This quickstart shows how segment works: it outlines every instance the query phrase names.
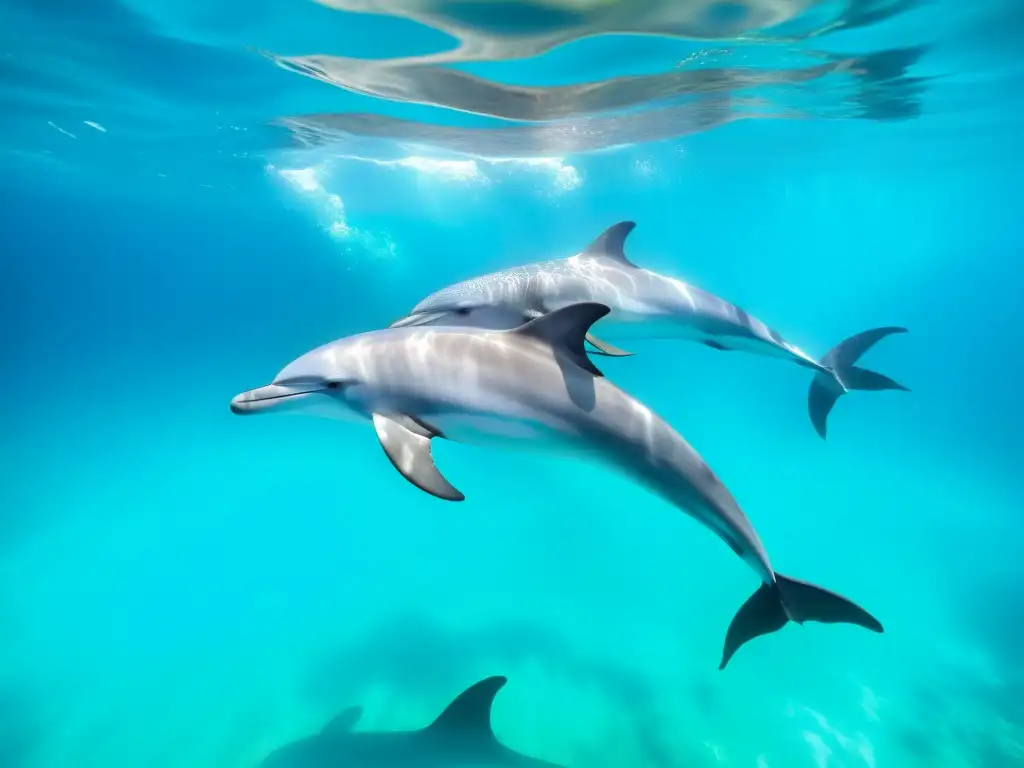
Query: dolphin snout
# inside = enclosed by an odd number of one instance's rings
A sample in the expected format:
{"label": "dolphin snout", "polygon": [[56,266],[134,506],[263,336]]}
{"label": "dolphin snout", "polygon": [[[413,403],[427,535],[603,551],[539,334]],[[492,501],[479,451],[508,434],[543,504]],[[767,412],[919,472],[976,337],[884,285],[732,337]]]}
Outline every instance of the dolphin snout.
{"label": "dolphin snout", "polygon": [[251,413],[253,400],[252,391],[246,391],[232,398],[230,405],[231,412],[237,415],[243,415]]}
{"label": "dolphin snout", "polygon": [[435,324],[439,321],[444,321],[440,324],[447,324],[448,319],[460,317],[456,314],[448,311],[429,311],[427,312],[417,312],[399,319],[390,324],[388,328],[396,328],[416,326],[431,325]]}
{"label": "dolphin snout", "polygon": [[391,323],[388,327],[391,328],[397,328],[413,326],[421,324],[424,317],[424,315],[420,313],[415,313],[403,317]]}
{"label": "dolphin snout", "polygon": [[272,384],[243,392],[232,399],[230,406],[232,413],[239,415],[248,415],[270,410],[286,411],[296,409],[309,396],[321,391],[321,387],[311,386],[296,386]]}

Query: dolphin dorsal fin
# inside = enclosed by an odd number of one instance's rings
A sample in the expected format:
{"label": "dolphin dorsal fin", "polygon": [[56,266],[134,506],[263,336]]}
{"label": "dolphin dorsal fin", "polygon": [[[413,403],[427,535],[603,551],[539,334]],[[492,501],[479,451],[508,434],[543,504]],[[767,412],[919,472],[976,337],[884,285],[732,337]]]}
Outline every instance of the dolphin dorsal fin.
{"label": "dolphin dorsal fin", "polygon": [[464,741],[471,740],[496,741],[491,724],[491,710],[494,698],[499,690],[506,684],[507,678],[503,676],[491,676],[474,684],[457,696],[426,730],[434,734],[447,734]]}
{"label": "dolphin dorsal fin", "polygon": [[529,321],[510,332],[540,340],[566,353],[580,367],[598,377],[603,377],[602,373],[588,357],[584,343],[592,325],[611,311],[607,305],[594,302],[580,302],[563,307]]}
{"label": "dolphin dorsal fin", "polygon": [[613,225],[607,229],[592,242],[579,256],[586,258],[605,258],[633,268],[638,268],[626,256],[624,252],[624,242],[636,225],[634,221],[624,221]]}
{"label": "dolphin dorsal fin", "polygon": [[322,735],[339,734],[346,734],[350,732],[362,716],[363,710],[362,706],[352,706],[342,711],[328,722],[321,731]]}

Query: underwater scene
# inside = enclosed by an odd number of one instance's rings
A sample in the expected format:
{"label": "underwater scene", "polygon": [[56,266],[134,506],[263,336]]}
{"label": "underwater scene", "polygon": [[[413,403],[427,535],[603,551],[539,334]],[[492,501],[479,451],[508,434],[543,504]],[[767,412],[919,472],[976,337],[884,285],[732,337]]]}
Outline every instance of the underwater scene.
{"label": "underwater scene", "polygon": [[1024,4],[1002,0],[0,0],[0,382],[0,768],[1000,768],[1024,765],[1024,409],[1021,405],[1024,269]]}

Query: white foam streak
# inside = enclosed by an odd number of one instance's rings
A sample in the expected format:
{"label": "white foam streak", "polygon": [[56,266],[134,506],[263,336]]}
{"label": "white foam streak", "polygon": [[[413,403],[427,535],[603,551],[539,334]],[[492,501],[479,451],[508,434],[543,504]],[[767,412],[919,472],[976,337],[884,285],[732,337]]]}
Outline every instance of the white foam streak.
{"label": "white foam streak", "polygon": [[539,173],[549,177],[551,183],[550,192],[560,193],[572,191],[582,186],[584,177],[577,169],[562,158],[513,158],[443,159],[412,155],[390,161],[353,155],[344,155],[345,159],[372,163],[379,166],[409,169],[421,175],[445,182],[461,184],[486,185],[517,172]]}
{"label": "white foam streak", "polygon": [[352,243],[376,258],[395,258],[395,246],[387,232],[380,235],[351,226],[347,220],[344,203],[340,195],[328,191],[321,180],[324,169],[321,165],[294,169],[277,168],[271,165],[267,170],[278,175],[282,179],[294,190],[310,199],[325,231],[335,239]]}

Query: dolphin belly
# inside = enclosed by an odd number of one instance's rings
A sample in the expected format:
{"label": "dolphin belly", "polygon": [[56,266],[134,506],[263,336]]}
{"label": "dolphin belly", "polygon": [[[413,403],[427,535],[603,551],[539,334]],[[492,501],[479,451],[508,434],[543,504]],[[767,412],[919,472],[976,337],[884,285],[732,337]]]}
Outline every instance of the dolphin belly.
{"label": "dolphin belly", "polygon": [[445,439],[464,444],[532,452],[542,452],[564,449],[570,441],[564,433],[564,428],[553,420],[545,421],[541,414],[513,414],[497,412],[450,411],[443,413],[423,414],[421,418],[442,434]]}
{"label": "dolphin belly", "polygon": [[635,309],[621,309],[612,311],[608,317],[595,327],[595,332],[603,338],[620,340],[667,339],[685,341],[700,341],[709,335],[689,318],[674,316],[666,313],[650,312],[642,312]]}
{"label": "dolphin belly", "polygon": [[655,309],[645,312],[634,309],[613,310],[597,327],[602,337],[611,340],[672,340],[696,342],[718,349],[743,352],[764,357],[786,360],[817,371],[825,371],[824,367],[811,356],[783,339],[776,333],[766,330],[762,333],[743,324],[724,321],[720,318],[704,316],[690,312],[673,313]]}
{"label": "dolphin belly", "polygon": [[430,423],[438,428],[446,438],[456,442],[478,445],[500,445],[504,447],[506,443],[519,443],[541,441],[546,435],[547,430],[538,425],[525,420],[500,418],[487,414],[465,414],[447,414],[443,416],[430,418]]}
{"label": "dolphin belly", "polygon": [[748,333],[738,333],[718,332],[707,334],[698,341],[732,351],[739,351],[766,357],[790,361],[802,366],[816,370],[824,370],[822,365],[798,348],[782,340],[777,340],[773,338],[766,338]]}

